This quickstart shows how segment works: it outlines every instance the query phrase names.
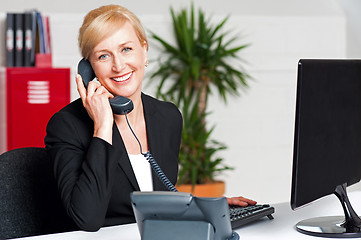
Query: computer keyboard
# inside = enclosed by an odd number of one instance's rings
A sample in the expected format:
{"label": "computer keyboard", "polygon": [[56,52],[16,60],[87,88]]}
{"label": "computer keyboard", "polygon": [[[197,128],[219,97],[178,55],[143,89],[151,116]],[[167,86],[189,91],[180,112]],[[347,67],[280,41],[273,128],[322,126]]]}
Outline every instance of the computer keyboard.
{"label": "computer keyboard", "polygon": [[263,217],[267,216],[271,221],[273,218],[272,214],[275,212],[274,208],[267,204],[263,204],[265,205],[249,205],[245,207],[237,206],[229,206],[231,224],[232,228],[233,229],[237,228],[243,225],[256,220]]}

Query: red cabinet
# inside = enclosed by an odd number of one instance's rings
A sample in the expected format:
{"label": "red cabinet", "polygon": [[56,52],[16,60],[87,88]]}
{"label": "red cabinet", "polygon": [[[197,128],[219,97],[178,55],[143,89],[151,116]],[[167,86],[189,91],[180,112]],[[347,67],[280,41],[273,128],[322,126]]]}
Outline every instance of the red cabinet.
{"label": "red cabinet", "polygon": [[[7,103],[0,105],[2,113],[2,120],[7,122],[1,127],[6,129],[5,137],[2,135],[2,147],[5,151],[21,147],[44,147],[44,139],[46,132],[46,126],[48,121],[53,114],[70,102],[70,69],[64,68],[6,68],[2,74],[1,80],[6,86],[6,94],[2,93],[2,97]],[[0,134],[4,135],[3,130]],[[5,104],[6,110],[3,109]]]}

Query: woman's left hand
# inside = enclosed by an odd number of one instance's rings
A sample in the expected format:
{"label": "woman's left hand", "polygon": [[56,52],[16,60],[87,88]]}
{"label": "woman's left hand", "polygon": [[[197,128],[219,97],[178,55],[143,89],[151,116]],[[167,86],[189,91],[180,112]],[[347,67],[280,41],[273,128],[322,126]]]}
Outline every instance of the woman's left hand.
{"label": "woman's left hand", "polygon": [[250,199],[249,199],[239,196],[240,197],[235,197],[227,198],[227,201],[229,205],[238,205],[244,207],[249,205],[253,205],[257,204],[257,202]]}

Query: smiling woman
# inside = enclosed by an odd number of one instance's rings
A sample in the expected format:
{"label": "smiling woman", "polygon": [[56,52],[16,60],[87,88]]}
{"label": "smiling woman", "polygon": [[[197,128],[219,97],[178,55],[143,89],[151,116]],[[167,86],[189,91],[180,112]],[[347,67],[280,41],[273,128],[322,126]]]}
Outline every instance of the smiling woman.
{"label": "smiling woman", "polygon": [[182,126],[182,117],[177,107],[171,103],[160,101],[142,93],[142,82],[147,61],[147,55],[148,45],[144,30],[137,17],[126,8],[116,5],[109,5],[95,9],[88,13],[79,32],[79,47],[84,58],[88,59],[92,66],[99,82],[90,82],[86,90],[79,74],[76,80],[80,98],[67,106],[54,115],[48,123],[47,134],[45,140],[46,146],[52,157],[55,176],[62,199],[69,215],[80,229],[94,231],[103,226],[114,225],[135,222],[130,200],[130,193],[134,191],[167,190],[158,178],[152,176],[150,165],[140,152],[138,143],[128,126],[124,115],[113,115],[108,99],[120,95],[130,98],[133,102],[134,110],[126,115],[144,151],[150,151],[170,181],[175,185],[177,178],[178,168],[177,164]]}

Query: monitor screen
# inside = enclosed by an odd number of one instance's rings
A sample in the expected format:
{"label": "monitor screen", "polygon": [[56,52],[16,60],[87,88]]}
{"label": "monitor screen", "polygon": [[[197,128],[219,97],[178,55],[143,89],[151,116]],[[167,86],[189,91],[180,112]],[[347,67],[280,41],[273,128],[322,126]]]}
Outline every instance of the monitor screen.
{"label": "monitor screen", "polygon": [[361,60],[331,60],[301,59],[298,64],[298,71],[296,105],[292,182],[291,199],[291,208],[295,209],[330,194],[335,193],[337,186],[349,186],[360,181],[361,173]]}

